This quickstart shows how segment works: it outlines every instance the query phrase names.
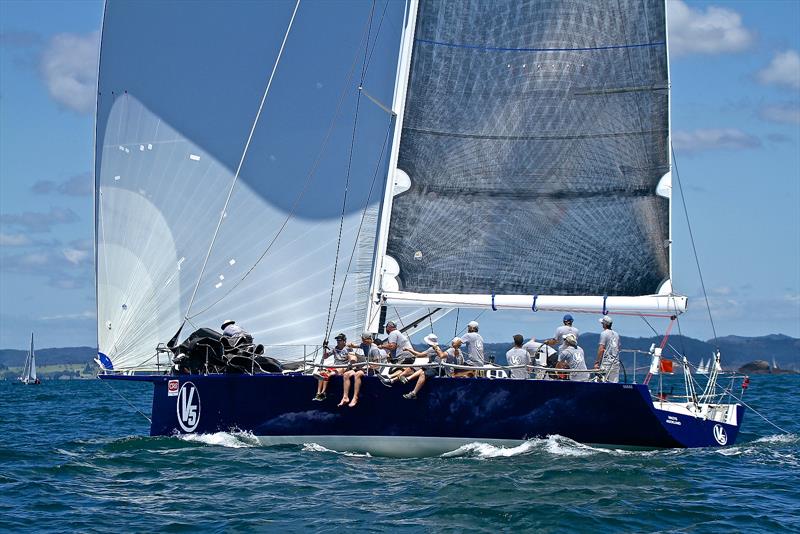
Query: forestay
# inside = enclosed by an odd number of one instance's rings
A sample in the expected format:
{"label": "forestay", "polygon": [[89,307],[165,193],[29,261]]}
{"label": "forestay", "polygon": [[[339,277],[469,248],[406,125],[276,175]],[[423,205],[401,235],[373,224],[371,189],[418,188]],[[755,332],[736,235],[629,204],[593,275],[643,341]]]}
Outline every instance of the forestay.
{"label": "forestay", "polygon": [[[363,328],[382,182],[373,180],[391,118],[377,106],[361,106],[346,205],[342,207],[357,90],[371,5],[324,1],[300,6],[239,176],[233,179],[295,6],[295,1],[249,2],[107,2],[102,33],[96,137],[96,260],[99,350],[116,369],[152,366],[156,344],[169,341],[187,317],[183,337],[197,326],[218,327],[223,319],[233,318],[265,345],[317,345],[329,329],[354,335]],[[386,24],[376,40],[376,27],[371,31],[371,63],[395,65],[399,31]],[[378,98],[388,100],[392,84],[369,71],[364,85]],[[340,221],[342,228],[331,324],[327,324]],[[389,5],[389,16],[401,17],[403,6]],[[345,86],[344,100],[333,128],[329,130]],[[289,354],[271,352],[275,357],[298,357],[298,350]]]}
{"label": "forestay", "polygon": [[399,72],[402,125],[396,132],[400,146],[390,165],[397,170],[389,174],[372,296],[373,302],[405,303],[594,311],[682,312],[687,300],[671,294],[670,235],[669,84],[664,0],[550,1],[517,0],[445,2],[422,0],[408,30],[414,34],[407,44],[407,70]]}

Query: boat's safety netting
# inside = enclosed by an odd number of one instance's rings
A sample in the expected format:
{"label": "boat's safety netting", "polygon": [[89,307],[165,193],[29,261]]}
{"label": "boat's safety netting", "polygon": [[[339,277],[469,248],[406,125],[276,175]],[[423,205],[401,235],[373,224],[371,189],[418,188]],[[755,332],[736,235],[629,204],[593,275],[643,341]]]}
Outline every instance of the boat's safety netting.
{"label": "boat's safety netting", "polygon": [[397,167],[409,174],[412,187],[394,198],[386,253],[400,264],[400,290],[423,293],[480,294],[618,295],[630,296],[654,294],[669,275],[669,200],[655,193],[660,180],[669,170],[668,141],[668,80],[664,1],[660,0],[498,0],[445,2],[422,0],[419,7]]}

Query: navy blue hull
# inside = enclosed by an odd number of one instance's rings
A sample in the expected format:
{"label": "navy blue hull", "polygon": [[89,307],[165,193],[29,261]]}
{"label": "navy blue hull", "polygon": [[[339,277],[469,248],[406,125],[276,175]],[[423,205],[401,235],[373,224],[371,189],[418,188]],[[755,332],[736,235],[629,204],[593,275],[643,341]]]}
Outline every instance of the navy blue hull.
{"label": "navy blue hull", "polygon": [[[386,387],[373,377],[364,378],[358,407],[336,407],[342,393],[341,377],[332,377],[328,390],[328,400],[321,402],[312,401],[318,381],[309,375],[271,375],[232,375],[121,377],[108,378],[148,380],[154,383],[151,435],[169,435],[188,432],[210,433],[235,429],[251,432],[257,436],[360,436],[454,438],[477,440],[521,440],[558,434],[579,442],[632,447],[712,447],[734,444],[740,425],[731,425],[655,409],[647,386],[635,384],[609,384],[589,382],[434,378],[428,380],[416,401],[402,398],[412,385]],[[737,423],[741,422],[743,408],[737,405]]]}

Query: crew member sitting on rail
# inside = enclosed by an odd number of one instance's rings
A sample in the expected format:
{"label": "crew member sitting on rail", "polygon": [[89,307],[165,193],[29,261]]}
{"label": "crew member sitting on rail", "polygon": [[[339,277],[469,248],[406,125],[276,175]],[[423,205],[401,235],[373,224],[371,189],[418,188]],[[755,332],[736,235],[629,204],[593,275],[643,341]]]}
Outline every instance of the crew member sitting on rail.
{"label": "crew member sitting on rail", "polygon": [[[409,349],[418,359],[416,363],[424,363],[429,364],[447,360],[448,354],[440,349],[438,337],[433,332],[424,338],[425,343],[430,347],[423,352],[419,352]],[[414,370],[411,375],[407,377],[407,381],[412,381],[416,379],[416,383],[414,389],[410,392],[402,396],[407,399],[416,399],[418,394],[428,379],[439,375],[439,367],[425,367]]]}
{"label": "crew member sitting on rail", "polygon": [[[456,336],[451,342],[451,347],[445,351],[447,355],[445,362],[452,365],[465,365],[465,358],[464,353],[461,349],[462,343],[462,338]],[[447,368],[445,368],[447,375],[453,377],[462,377],[475,378],[475,372],[471,370]]]}
{"label": "crew member sitting on rail", "polygon": [[599,320],[603,327],[603,331],[600,336],[598,351],[594,368],[605,372],[605,376],[600,375],[600,380],[615,383],[619,381],[619,375],[620,363],[619,359],[620,343],[619,334],[612,329],[613,320],[610,316],[605,315]]}
{"label": "crew member sitting on rail", "polygon": [[[584,352],[582,348],[578,346],[577,337],[574,333],[569,333],[564,336],[565,348],[559,352],[559,360],[555,367],[562,369],[583,370],[587,369],[585,363]],[[589,373],[575,372],[571,372],[564,378],[573,381],[587,381],[589,378]]]}
{"label": "crew member sitting on rail", "polygon": [[[362,379],[368,370],[363,367],[355,369],[343,369],[343,395],[338,407],[347,405],[351,408],[356,406],[358,402]],[[369,361],[376,361],[380,359],[380,351],[372,342],[371,334],[366,332],[361,335],[362,342],[358,350],[362,352],[362,357]],[[348,356],[349,363],[356,363],[362,361],[356,351],[351,351]],[[350,385],[352,379],[354,382],[352,401],[349,397]],[[352,344],[347,347],[352,347]]]}
{"label": "crew member sitting on rail", "polygon": [[[348,365],[351,361],[350,357],[353,352],[350,348],[346,346],[346,338],[345,334],[341,333],[335,337],[336,345],[333,349],[329,349],[327,339],[323,344],[323,351],[322,364],[324,365],[327,359],[328,365]],[[317,393],[313,401],[322,401],[326,399],[326,392],[330,375],[343,374],[347,369],[341,367],[337,368],[317,369],[313,374],[318,380]]]}
{"label": "crew member sitting on rail", "polygon": [[509,366],[526,366],[515,368],[510,370],[510,377],[514,379],[525,379],[529,378],[529,371],[527,366],[531,365],[531,361],[529,353],[523,346],[524,338],[521,334],[518,334],[513,336],[514,345],[506,354],[507,361]]}
{"label": "crew member sitting on rail", "polygon": [[[438,343],[438,339],[435,334],[430,334],[423,339],[430,347],[422,352],[416,351],[410,343],[406,346],[400,361],[395,363],[410,364],[415,363],[420,364],[429,362],[431,357],[435,357],[437,353],[433,348],[433,344]],[[393,368],[387,377],[379,375],[379,378],[383,384],[388,387],[392,386],[396,382],[407,383],[418,369],[411,367],[404,367],[400,368]],[[398,331],[394,329],[393,333]]]}
{"label": "crew member sitting on rail", "polygon": [[[361,336],[361,344],[349,343],[348,347],[355,349],[359,360],[377,364],[386,363],[386,351],[380,349],[374,341],[372,334],[368,332],[364,332]],[[377,365],[369,365],[367,374],[371,375],[380,373],[381,367]],[[360,359],[363,355],[364,360]]]}

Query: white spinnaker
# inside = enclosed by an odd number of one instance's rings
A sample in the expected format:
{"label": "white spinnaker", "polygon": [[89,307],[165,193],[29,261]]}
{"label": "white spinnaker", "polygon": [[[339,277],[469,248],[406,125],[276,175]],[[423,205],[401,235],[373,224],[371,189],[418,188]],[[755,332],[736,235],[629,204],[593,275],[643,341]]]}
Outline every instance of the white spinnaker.
{"label": "white spinnaker", "polygon": [[[169,341],[181,324],[224,199],[217,191],[223,191],[232,179],[231,171],[159,119],[131,95],[120,95],[110,113],[103,146],[104,154],[98,176],[98,325],[99,351],[109,356],[116,369],[154,364],[155,345]],[[318,345],[325,331],[339,219],[291,219],[282,231],[278,230],[289,215],[253,192],[244,181],[236,187],[203,277],[183,335],[200,326],[218,327],[224,318],[233,317],[263,344],[295,346],[277,350],[275,356],[290,358],[302,355],[302,345]],[[345,283],[333,330],[356,334],[362,327],[370,262],[375,230],[374,223],[360,225],[363,211],[357,210],[344,217],[336,298]],[[360,237],[353,262],[349,262],[359,228]],[[256,263],[272,239],[273,245],[261,261]],[[374,220],[374,206],[368,210]]]}

